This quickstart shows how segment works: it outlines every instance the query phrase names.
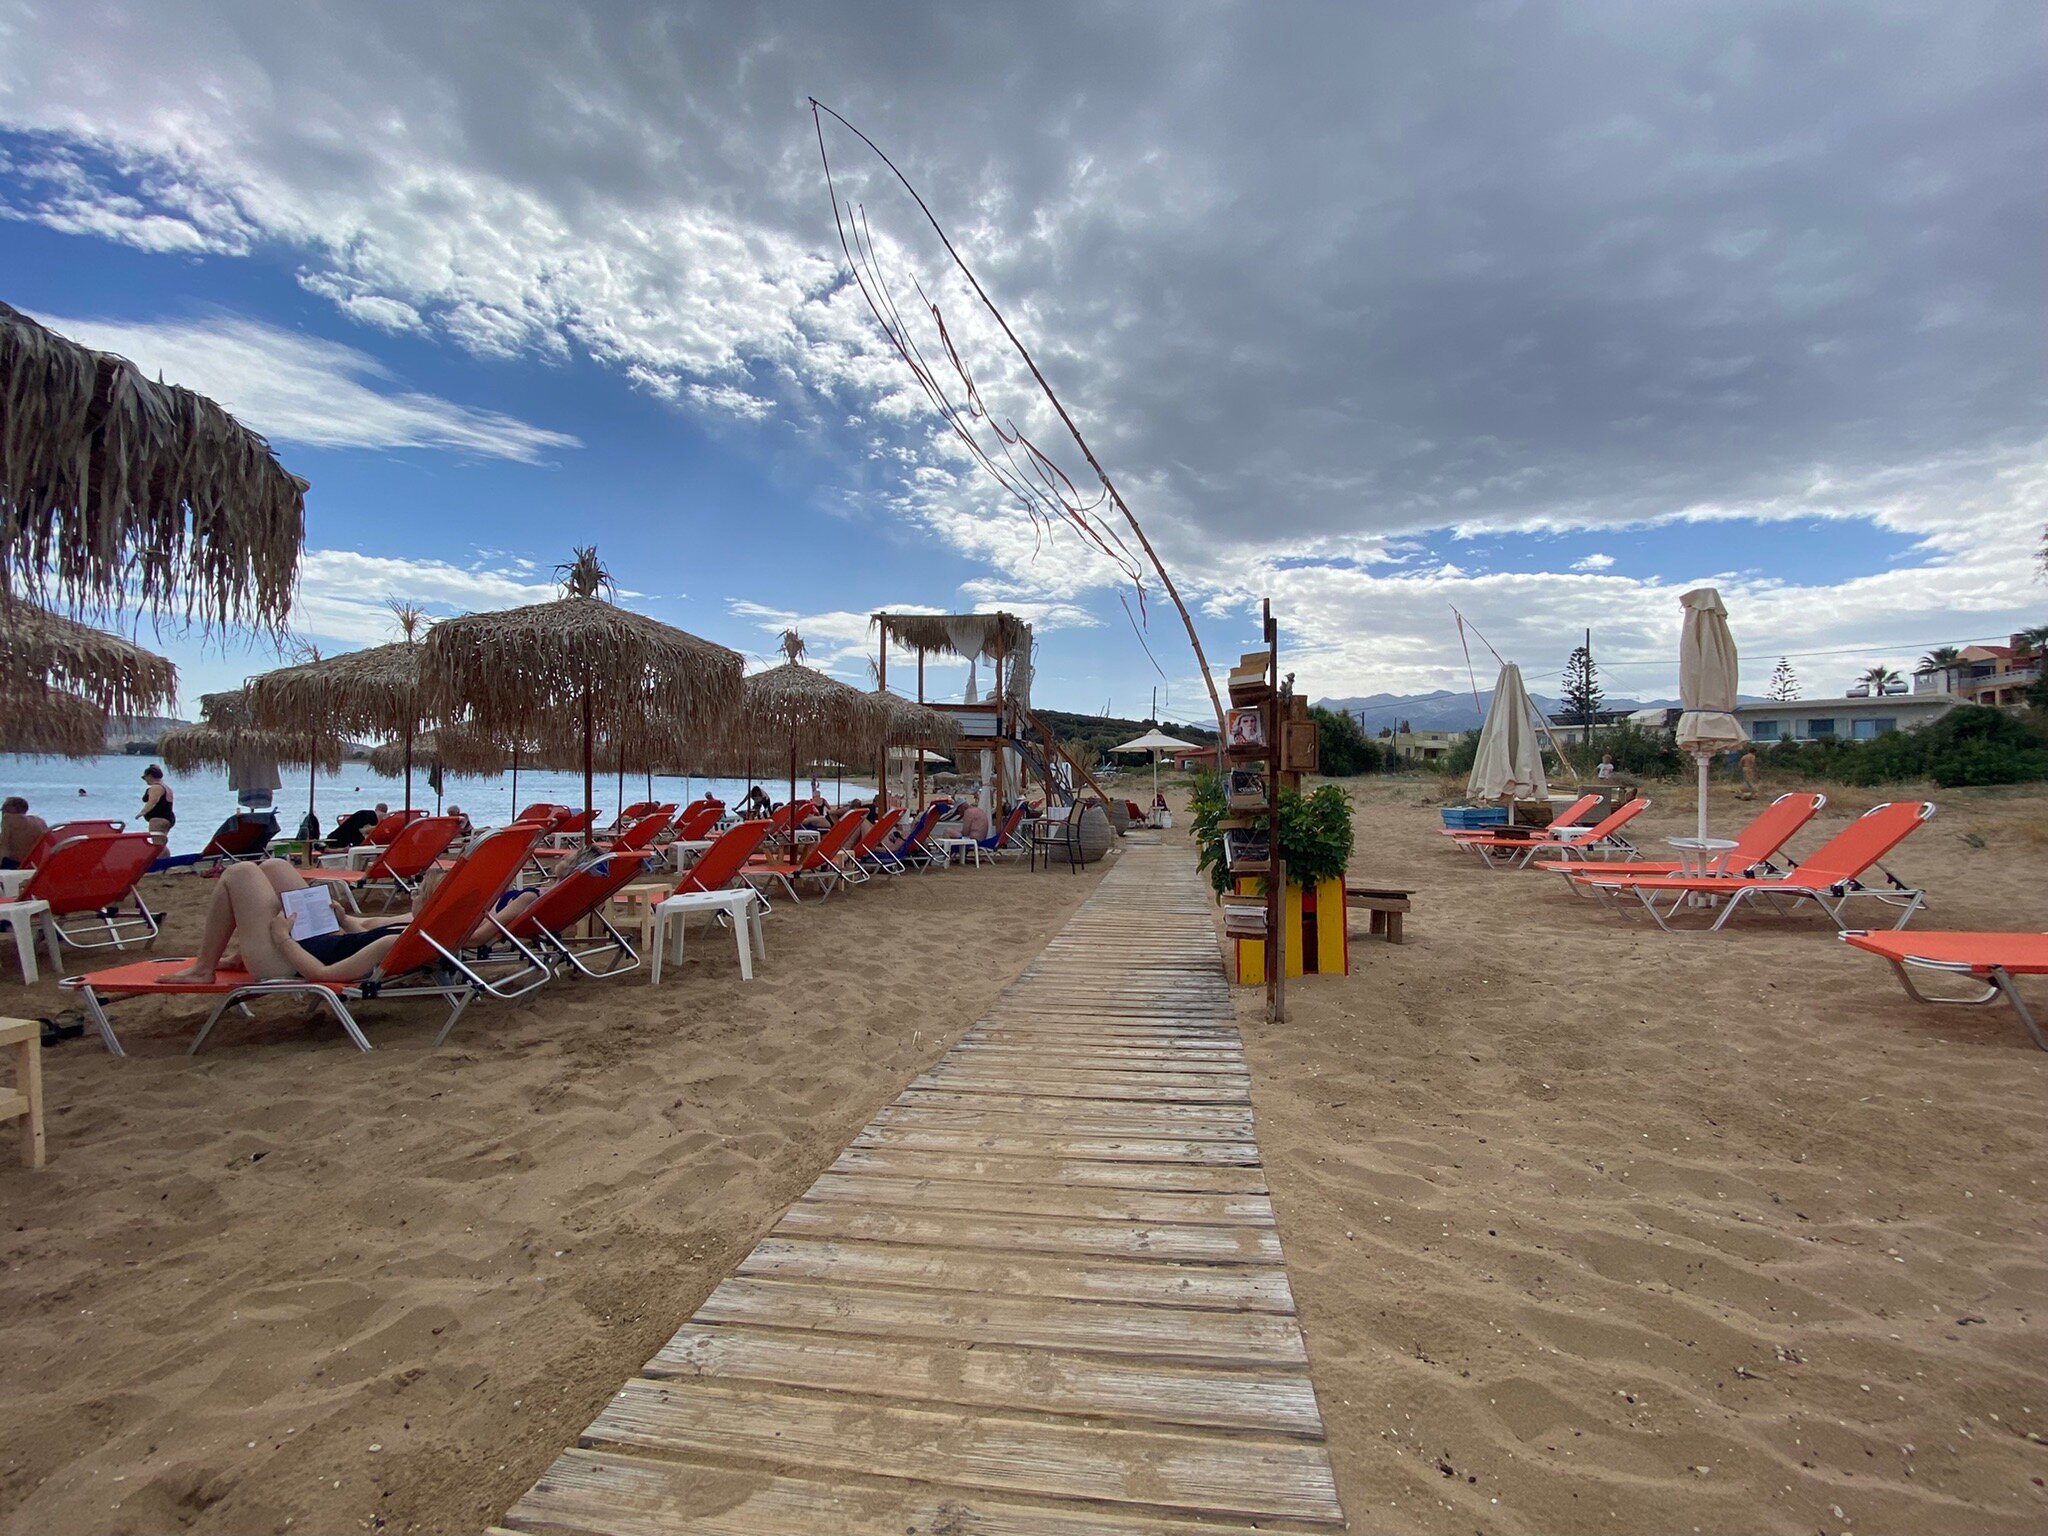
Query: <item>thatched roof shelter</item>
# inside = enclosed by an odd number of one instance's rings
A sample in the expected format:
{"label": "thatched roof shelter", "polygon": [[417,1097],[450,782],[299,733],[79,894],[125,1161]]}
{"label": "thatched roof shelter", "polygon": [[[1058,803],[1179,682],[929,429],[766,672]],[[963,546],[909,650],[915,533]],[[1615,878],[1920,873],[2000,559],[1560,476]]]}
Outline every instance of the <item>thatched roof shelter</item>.
{"label": "thatched roof shelter", "polygon": [[30,603],[0,599],[0,676],[21,687],[49,687],[79,695],[109,714],[143,714],[168,706],[176,692],[176,669],[170,661],[111,633],[72,620]]}
{"label": "thatched roof shelter", "polygon": [[961,734],[958,722],[950,714],[928,708],[883,689],[876,689],[868,695],[881,703],[884,713],[882,740],[886,745],[948,747],[955,743]]}
{"label": "thatched roof shelter", "polygon": [[827,759],[858,762],[874,760],[880,751],[889,712],[879,698],[800,664],[804,643],[794,630],[783,632],[782,643],[787,662],[745,678],[745,706],[734,726],[719,742],[720,749],[749,764],[774,764],[787,771],[791,800],[795,798],[798,766]]}
{"label": "thatched roof shelter", "polygon": [[881,613],[873,614],[871,624],[880,630],[885,642],[894,640],[916,650],[971,659],[978,656],[1017,655],[1030,647],[1030,626],[1009,613],[938,615]]}
{"label": "thatched roof shelter", "polygon": [[106,751],[108,721],[106,712],[84,698],[37,684],[19,685],[0,686],[0,750],[29,756],[94,757]]}
{"label": "thatched roof shelter", "polygon": [[539,723],[550,737],[577,731],[583,744],[587,810],[599,739],[610,732],[615,749],[631,752],[674,743],[677,732],[710,735],[721,729],[740,705],[744,661],[738,653],[619,606],[605,596],[612,582],[592,549],[578,549],[574,561],[558,569],[566,594],[557,601],[446,620],[436,626],[422,646],[428,704],[445,716],[465,711],[484,730],[506,735],[531,734]]}
{"label": "thatched roof shelter", "polygon": [[74,343],[0,302],[0,572],[6,590],[88,608],[140,605],[147,612],[176,612],[209,623],[240,622],[280,630],[290,609],[303,539],[305,481],[284,471],[266,441],[211,400],[178,386],[151,381],[130,361]]}

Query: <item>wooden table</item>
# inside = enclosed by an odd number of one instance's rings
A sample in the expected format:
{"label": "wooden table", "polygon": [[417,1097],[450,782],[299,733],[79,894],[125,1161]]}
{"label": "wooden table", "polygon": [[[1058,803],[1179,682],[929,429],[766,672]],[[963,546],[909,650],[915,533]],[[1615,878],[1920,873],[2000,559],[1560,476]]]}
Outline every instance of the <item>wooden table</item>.
{"label": "wooden table", "polygon": [[1368,934],[1396,945],[1403,943],[1403,915],[1411,910],[1412,889],[1373,886],[1346,881],[1346,908],[1362,908],[1369,913]]}
{"label": "wooden table", "polygon": [[22,1163],[31,1168],[43,1168],[45,1161],[45,1134],[40,1055],[41,1025],[38,1021],[0,1018],[0,1048],[12,1047],[15,1060],[15,1087],[0,1091],[0,1121],[21,1117],[23,1121],[20,1133]]}

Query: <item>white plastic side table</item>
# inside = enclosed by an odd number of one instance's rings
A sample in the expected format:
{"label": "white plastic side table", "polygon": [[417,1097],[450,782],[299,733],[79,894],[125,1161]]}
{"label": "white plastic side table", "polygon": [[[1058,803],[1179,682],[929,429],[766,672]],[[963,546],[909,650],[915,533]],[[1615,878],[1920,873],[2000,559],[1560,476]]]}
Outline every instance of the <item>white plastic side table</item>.
{"label": "white plastic side table", "polygon": [[37,927],[41,927],[53,969],[61,971],[62,963],[58,937],[47,901],[32,899],[0,902],[0,922],[8,925],[12,933],[25,985],[40,980],[34,947]]}

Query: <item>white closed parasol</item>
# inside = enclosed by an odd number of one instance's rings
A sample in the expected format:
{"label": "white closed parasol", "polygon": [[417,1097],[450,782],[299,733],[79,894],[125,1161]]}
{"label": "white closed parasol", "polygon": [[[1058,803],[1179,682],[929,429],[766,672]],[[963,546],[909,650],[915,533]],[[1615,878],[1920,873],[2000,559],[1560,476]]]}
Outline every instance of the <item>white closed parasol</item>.
{"label": "white closed parasol", "polygon": [[1695,756],[1698,766],[1698,802],[1697,837],[1706,839],[1709,760],[1713,754],[1743,746],[1750,738],[1733,713],[1737,705],[1738,655],[1727,621],[1726,609],[1716,588],[1702,587],[1685,593],[1681,599],[1684,612],[1680,654],[1680,694],[1683,711],[1676,726],[1675,745]]}
{"label": "white closed parasol", "polygon": [[1535,720],[1535,710],[1515,663],[1503,663],[1482,730],[1468,784],[1468,795],[1475,800],[1489,801],[1525,799],[1544,800],[1549,794]]}

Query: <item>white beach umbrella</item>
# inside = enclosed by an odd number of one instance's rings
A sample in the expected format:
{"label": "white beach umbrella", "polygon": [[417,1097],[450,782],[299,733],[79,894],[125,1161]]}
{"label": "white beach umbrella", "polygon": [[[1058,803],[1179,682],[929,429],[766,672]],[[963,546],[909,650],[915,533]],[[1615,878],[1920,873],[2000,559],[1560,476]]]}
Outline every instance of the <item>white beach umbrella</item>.
{"label": "white beach umbrella", "polygon": [[1516,664],[1505,662],[1497,679],[1489,712],[1482,729],[1468,785],[1468,795],[1476,800],[1546,799],[1549,793],[1535,721],[1535,710]]}
{"label": "white beach umbrella", "polygon": [[1171,737],[1155,727],[1140,737],[1109,749],[1111,753],[1145,752],[1151,755],[1154,770],[1153,783],[1156,801],[1158,791],[1158,767],[1161,754],[1197,749],[1197,744]]}
{"label": "white beach umbrella", "polygon": [[1738,656],[1718,589],[1705,586],[1688,592],[1681,598],[1684,614],[1680,654],[1680,693],[1683,710],[1675,731],[1676,746],[1694,755],[1698,765],[1698,803],[1697,836],[1707,837],[1708,764],[1712,754],[1742,746],[1750,739],[1733,712],[1737,705]]}

